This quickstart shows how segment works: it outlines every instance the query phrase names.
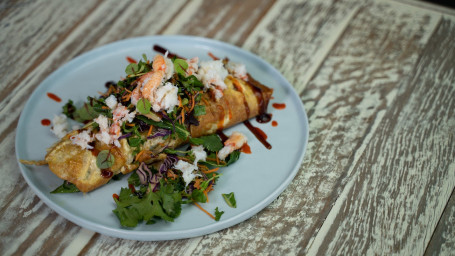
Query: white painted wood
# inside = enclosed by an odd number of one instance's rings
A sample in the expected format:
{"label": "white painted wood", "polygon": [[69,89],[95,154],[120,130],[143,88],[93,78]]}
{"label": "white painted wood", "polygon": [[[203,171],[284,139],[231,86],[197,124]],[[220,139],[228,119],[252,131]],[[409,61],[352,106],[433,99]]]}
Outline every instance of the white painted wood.
{"label": "white painted wood", "polygon": [[455,45],[450,42],[454,34],[455,23],[443,20],[437,31],[432,37],[416,67],[412,72],[414,78],[402,85],[402,90],[378,128],[359,161],[353,167],[355,171],[327,218],[309,250],[309,254],[395,254],[422,255],[425,251],[440,217],[455,186],[455,154],[453,138],[449,135],[455,126],[455,118],[449,109],[455,109],[453,98],[455,97],[455,67],[445,59],[455,59]]}
{"label": "white painted wood", "polygon": [[[361,2],[353,0],[331,1],[300,0],[254,1],[220,1],[154,1],[150,2],[90,1],[71,2],[43,1],[22,2],[11,9],[0,9],[0,42],[11,50],[0,52],[2,83],[0,89],[0,194],[0,217],[0,255],[27,254],[57,255],[77,253],[92,255],[158,254],[163,255],[209,254],[214,255],[257,255],[337,254],[404,252],[410,248],[420,255],[429,243],[426,253],[454,251],[453,229],[441,227],[454,225],[454,200],[448,201],[453,189],[454,165],[447,165],[453,158],[453,112],[440,106],[454,104],[447,99],[452,93],[444,82],[454,75],[431,76],[441,62],[453,66],[453,58],[433,55],[428,46],[441,22],[452,24],[446,13],[387,0]],[[15,127],[21,110],[31,91],[51,72],[75,56],[101,45],[124,38],[158,33],[195,35],[214,38],[240,46],[257,54],[280,70],[300,94],[307,110],[310,122],[310,139],[306,156],[294,181],[270,206],[248,220],[228,229],[205,236],[174,241],[142,242],[112,238],[83,229],[65,220],[42,203],[25,183],[19,173],[14,154]],[[17,55],[23,56],[11,64],[4,61]],[[419,173],[420,169],[433,170],[433,176],[429,172]],[[455,29],[444,26],[448,33],[454,33]],[[425,89],[416,85],[425,80]],[[431,97],[425,98],[427,88]],[[445,46],[454,44],[450,40]]]}

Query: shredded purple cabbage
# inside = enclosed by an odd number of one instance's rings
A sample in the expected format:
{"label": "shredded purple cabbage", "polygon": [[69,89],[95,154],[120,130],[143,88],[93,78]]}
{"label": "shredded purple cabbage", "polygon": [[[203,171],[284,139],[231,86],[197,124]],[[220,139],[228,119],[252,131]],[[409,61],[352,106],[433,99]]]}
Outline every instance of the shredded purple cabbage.
{"label": "shredded purple cabbage", "polygon": [[169,154],[168,154],[166,158],[162,164],[161,164],[159,172],[155,174],[153,174],[146,164],[142,162],[136,172],[139,176],[140,182],[143,185],[150,183],[152,187],[154,193],[155,192],[159,189],[160,181],[168,169],[172,168],[172,167],[178,160],[178,159],[177,155]]}
{"label": "shredded purple cabbage", "polygon": [[125,134],[119,137],[118,140],[130,137],[132,134],[133,133],[128,133],[126,134]]}
{"label": "shredded purple cabbage", "polygon": [[141,184],[144,185],[147,183],[147,176],[145,172],[140,168],[139,167],[136,171],[137,175],[138,174],[140,181]]}
{"label": "shredded purple cabbage", "polygon": [[159,173],[163,174],[164,173],[173,166],[174,166],[175,163],[177,163],[178,159],[177,155],[172,154],[168,154],[166,158],[162,164],[161,165],[159,171]]}
{"label": "shredded purple cabbage", "polygon": [[147,176],[150,177],[152,176],[152,172],[151,171],[143,161],[139,167],[136,172],[138,175],[140,179],[141,184],[147,184],[148,180],[147,181]]}
{"label": "shredded purple cabbage", "polygon": [[166,129],[160,129],[162,128],[158,129],[155,133],[148,137],[146,138],[148,139],[152,139],[156,137],[164,137],[171,134],[172,133],[171,131]]}
{"label": "shredded purple cabbage", "polygon": [[143,121],[142,120],[138,120],[137,124],[139,125],[139,129],[138,130],[142,132],[147,131],[149,130],[150,126],[151,125],[149,125]]}

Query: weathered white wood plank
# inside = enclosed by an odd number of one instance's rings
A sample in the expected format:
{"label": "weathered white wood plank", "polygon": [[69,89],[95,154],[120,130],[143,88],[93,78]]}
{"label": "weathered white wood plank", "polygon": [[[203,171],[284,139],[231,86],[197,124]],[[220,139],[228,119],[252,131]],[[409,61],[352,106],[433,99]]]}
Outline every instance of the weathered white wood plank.
{"label": "weathered white wood plank", "polygon": [[455,57],[455,45],[452,40],[455,36],[455,23],[444,19],[433,34],[415,68],[410,73],[414,79],[403,82],[398,96],[391,105],[361,157],[354,167],[352,178],[348,182],[324,224],[323,231],[316,238],[317,240],[310,249],[310,253],[324,254],[396,254],[419,255],[424,253],[441,215],[455,186],[455,142],[454,138],[455,120],[455,67],[453,61]]}
{"label": "weathered white wood plank", "polygon": [[358,7],[362,5],[354,1],[342,1],[339,3],[336,1],[315,1],[281,1],[277,2],[271,11],[263,21],[259,24],[245,43],[243,47],[257,54],[280,70],[283,74],[299,93],[303,90],[337,40],[352,17],[357,11]]}
{"label": "weathered white wood plank", "polygon": [[222,0],[214,1],[194,1],[190,2],[188,8],[185,8],[183,13],[176,18],[164,32],[164,34],[179,34],[194,35],[211,38],[240,46],[244,42],[255,26],[274,3],[276,0],[250,1],[235,0],[227,2]]}
{"label": "weathered white wood plank", "polygon": [[17,3],[10,2],[2,6],[4,12],[0,19],[0,45],[2,45],[2,49],[0,61],[0,76],[2,80],[0,84],[0,100],[4,99],[5,96],[11,93],[12,89],[17,86],[26,75],[39,65],[56,46],[88,15],[97,7],[100,1],[90,1],[84,0],[77,3],[69,1],[24,1]]}

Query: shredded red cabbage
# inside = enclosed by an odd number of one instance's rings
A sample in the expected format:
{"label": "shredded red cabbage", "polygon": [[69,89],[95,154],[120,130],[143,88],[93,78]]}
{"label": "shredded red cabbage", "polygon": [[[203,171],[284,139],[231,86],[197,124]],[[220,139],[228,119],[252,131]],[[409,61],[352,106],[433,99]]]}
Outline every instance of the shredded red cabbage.
{"label": "shredded red cabbage", "polygon": [[147,139],[152,139],[156,137],[164,137],[171,134],[172,132],[170,130],[159,128],[161,129],[158,129],[155,133],[150,136],[147,137]]}
{"label": "shredded red cabbage", "polygon": [[126,134],[125,134],[119,137],[118,140],[130,137],[132,134],[133,133],[128,133]]}
{"label": "shredded red cabbage", "polygon": [[163,174],[164,173],[173,166],[174,166],[175,163],[177,163],[178,159],[177,155],[172,154],[168,154],[166,158],[163,163],[162,163],[160,167],[159,172]]}

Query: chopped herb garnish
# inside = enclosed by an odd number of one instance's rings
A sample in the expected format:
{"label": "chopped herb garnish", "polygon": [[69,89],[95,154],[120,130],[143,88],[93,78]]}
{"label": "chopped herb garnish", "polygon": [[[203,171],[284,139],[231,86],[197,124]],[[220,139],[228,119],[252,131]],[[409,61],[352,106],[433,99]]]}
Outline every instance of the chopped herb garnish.
{"label": "chopped herb garnish", "polygon": [[80,192],[80,190],[73,184],[67,181],[64,181],[62,185],[58,187],[50,193],[56,194],[54,193],[73,193]]}
{"label": "chopped herb garnish", "polygon": [[221,217],[224,213],[224,211],[219,211],[218,207],[216,207],[215,210],[215,221],[219,221]]}
{"label": "chopped herb garnish", "polygon": [[228,205],[229,206],[233,208],[236,208],[236,200],[234,194],[234,192],[232,192],[228,194],[222,194],[222,196]]}

